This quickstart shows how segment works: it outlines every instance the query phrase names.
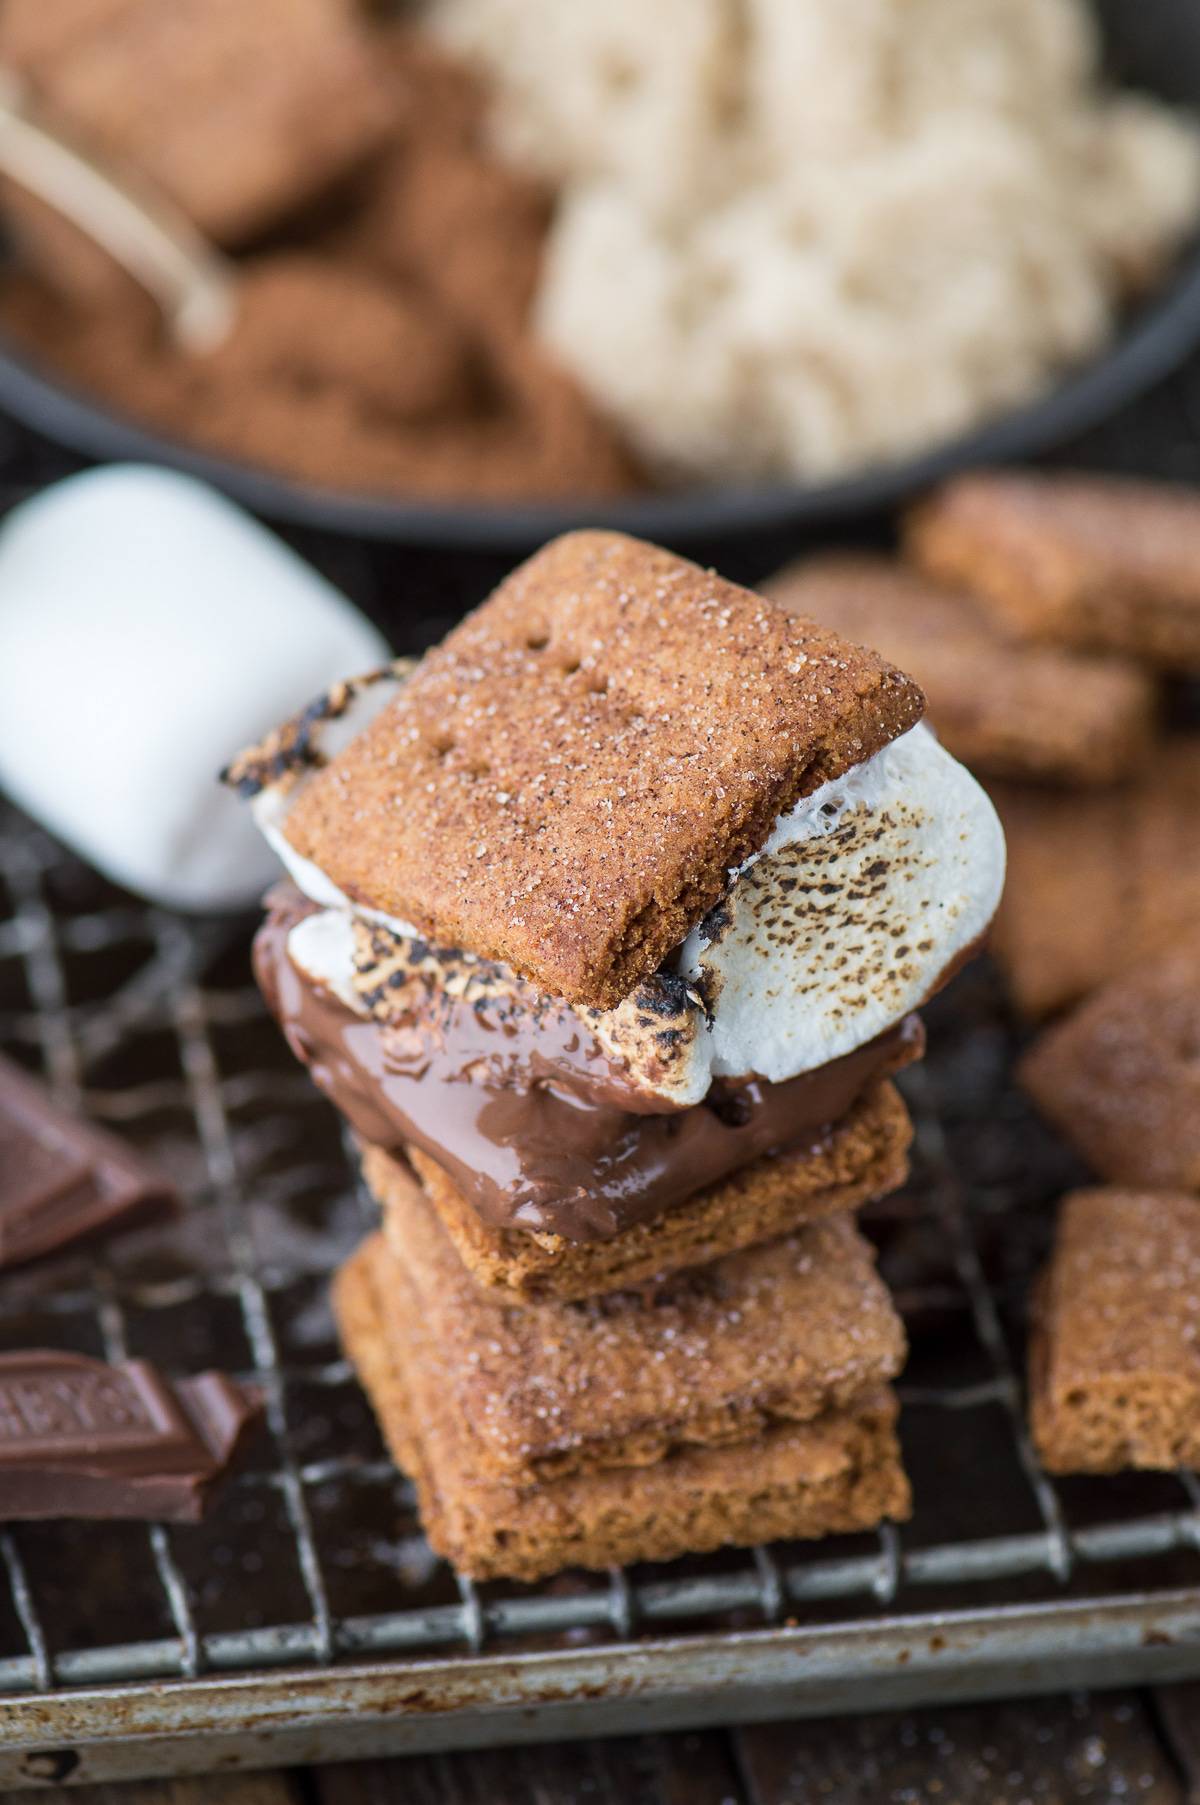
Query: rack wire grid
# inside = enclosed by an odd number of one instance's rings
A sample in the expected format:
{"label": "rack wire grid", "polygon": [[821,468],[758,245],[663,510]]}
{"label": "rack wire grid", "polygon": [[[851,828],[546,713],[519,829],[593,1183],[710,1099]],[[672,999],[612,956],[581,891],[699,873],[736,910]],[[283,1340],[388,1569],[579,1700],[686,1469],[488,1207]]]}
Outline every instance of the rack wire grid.
{"label": "rack wire grid", "polygon": [[[173,1173],[185,1210],[0,1277],[0,1347],[47,1345],[106,1357],[147,1356],[175,1374],[217,1364],[263,1388],[267,1427],[201,1526],[22,1524],[0,1529],[0,1784],[21,1786],[834,1711],[1200,1673],[1200,1488],[1191,1473],[1050,1481],[1039,1469],[1026,1432],[1021,1374],[1027,1285],[1049,1246],[1054,1198],[1082,1176],[1011,1085],[1017,1032],[986,962],[966,971],[928,1013],[929,1058],[903,1081],[918,1129],[911,1183],[865,1216],[910,1334],[900,1426],[916,1507],[910,1524],[819,1544],[787,1544],[532,1586],[471,1584],[432,1555],[422,1537],[411,1488],[388,1462],[367,1404],[337,1344],[327,1301],[329,1273],[375,1224],[336,1119],[290,1056],[249,979],[249,923],[180,917],[137,903],[0,804],[0,1047],[48,1080],[57,1096],[128,1137]],[[1136,468],[1200,475],[1196,371],[1142,411]],[[370,606],[381,578],[354,547],[317,545],[326,568]],[[461,604],[428,586],[406,616],[409,641],[430,637]],[[1117,429],[1090,460],[1120,467],[1138,439]],[[60,466],[43,450],[32,483],[24,461],[2,502]],[[0,429],[0,475],[28,452]]]}

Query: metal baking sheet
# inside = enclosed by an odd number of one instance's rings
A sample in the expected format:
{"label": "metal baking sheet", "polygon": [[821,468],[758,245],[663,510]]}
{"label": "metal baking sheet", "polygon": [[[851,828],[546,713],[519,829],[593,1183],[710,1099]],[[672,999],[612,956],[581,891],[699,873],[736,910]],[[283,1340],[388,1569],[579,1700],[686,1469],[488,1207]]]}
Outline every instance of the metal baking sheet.
{"label": "metal baking sheet", "polygon": [[1078,1174],[1010,1085],[1015,1031],[987,966],[966,972],[929,1013],[930,1058],[904,1080],[919,1130],[913,1181],[867,1219],[912,1336],[901,1426],[917,1504],[911,1524],[816,1545],[792,1544],[531,1586],[470,1584],[432,1556],[421,1537],[410,1488],[388,1463],[364,1399],[335,1341],[327,1303],[327,1274],[373,1224],[334,1116],[293,1062],[248,978],[248,924],[185,919],[132,903],[11,812],[0,817],[0,1045],[166,1164],[186,1195],[185,1212],[0,1279],[0,1346],[46,1343],[104,1355],[145,1354],[178,1371],[218,1362],[263,1386],[269,1431],[203,1526],[16,1524],[0,1534],[0,1783],[10,1786],[672,1725],[727,1721],[1200,1673],[1200,1493],[1190,1473],[1051,1482],[1038,1469],[1024,1427],[1021,1369],[1026,1284],[1047,1246],[1054,1196]]}

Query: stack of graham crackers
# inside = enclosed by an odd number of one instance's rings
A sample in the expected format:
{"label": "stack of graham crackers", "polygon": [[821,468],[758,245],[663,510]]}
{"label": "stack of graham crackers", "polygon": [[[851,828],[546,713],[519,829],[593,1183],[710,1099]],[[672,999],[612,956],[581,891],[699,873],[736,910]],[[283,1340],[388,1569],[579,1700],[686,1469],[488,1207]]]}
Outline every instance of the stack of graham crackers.
{"label": "stack of graham crackers", "polygon": [[1031,1017],[1059,1016],[1025,1053],[1017,1075],[1043,1114],[1105,1184],[1068,1194],[1060,1209],[1053,1255],[1034,1296],[1029,1408],[1034,1439],[1045,1466],[1058,1473],[1194,1465],[1200,1445],[1200,926],[1200,733],[1173,725],[1180,680],[1200,675],[1200,499],[1193,490],[1091,477],[981,476],[949,486],[917,513],[909,534],[914,553],[933,577],[968,590],[1000,631],[1063,661],[1120,672],[1128,697],[1141,685],[1140,731],[1122,736],[1119,709],[1109,715],[1110,758],[1080,757],[1088,792],[1007,783],[996,792],[1013,851],[1012,885],[997,927],[997,948],[1018,1008]]}
{"label": "stack of graham crackers", "polygon": [[1078,475],[990,472],[957,479],[918,506],[905,527],[905,561],[821,558],[781,574],[775,585],[782,600],[882,649],[918,676],[947,745],[990,779],[1010,844],[1010,877],[993,942],[1018,1012],[1043,1026],[1017,1068],[1021,1085],[1101,1183],[1063,1199],[1053,1257],[1036,1292],[1030,1360],[1030,1409],[1033,1438],[1048,1469],[1065,1472],[1194,1464],[1200,1444],[1200,762],[1200,739],[1183,685],[1200,675],[1200,498],[1193,489]]}
{"label": "stack of graham crackers", "polygon": [[668,553],[613,533],[587,532],[555,541],[522,567],[414,670],[338,688],[232,768],[295,880],[275,894],[255,951],[259,978],[293,1048],[356,1130],[384,1224],[337,1277],[340,1328],[397,1461],[414,1479],[430,1543],[470,1576],[532,1579],[569,1565],[600,1567],[776,1538],[859,1530],[909,1510],[890,1383],[904,1360],[904,1333],[852,1212],[903,1182],[912,1127],[891,1075],[921,1053],[915,1008],[979,942],[1003,881],[1003,841],[987,798],[919,722],[921,692],[882,658]]}
{"label": "stack of graham crackers", "polygon": [[1171,728],[1175,684],[1200,674],[1200,498],[1193,490],[1095,477],[1010,474],[962,479],[928,500],[910,522],[909,545],[932,580],[957,586],[1004,639],[1063,662],[1057,709],[1065,719],[1080,672],[1102,670],[1122,684],[1126,702],[1097,713],[1096,734],[1106,734],[1105,750],[1080,740],[1072,774],[1048,783],[998,785],[996,799],[1010,836],[1013,880],[997,925],[996,948],[1021,1012],[1038,1019],[1072,1004],[1115,975],[1138,968],[1200,920],[1200,733]]}

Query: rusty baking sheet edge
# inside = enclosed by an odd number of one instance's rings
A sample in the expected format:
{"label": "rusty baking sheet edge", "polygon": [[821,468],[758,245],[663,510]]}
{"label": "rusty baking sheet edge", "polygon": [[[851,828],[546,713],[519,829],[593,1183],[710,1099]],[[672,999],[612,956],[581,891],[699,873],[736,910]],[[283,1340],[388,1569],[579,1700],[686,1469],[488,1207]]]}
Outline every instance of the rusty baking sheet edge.
{"label": "rusty baking sheet edge", "polygon": [[889,1618],[854,1627],[766,1629],[525,1655],[382,1662],[36,1694],[0,1702],[0,1786],[34,1787],[603,1734],[840,1713],[1065,1689],[1169,1680],[1200,1676],[1200,1587],[1092,1601]]}

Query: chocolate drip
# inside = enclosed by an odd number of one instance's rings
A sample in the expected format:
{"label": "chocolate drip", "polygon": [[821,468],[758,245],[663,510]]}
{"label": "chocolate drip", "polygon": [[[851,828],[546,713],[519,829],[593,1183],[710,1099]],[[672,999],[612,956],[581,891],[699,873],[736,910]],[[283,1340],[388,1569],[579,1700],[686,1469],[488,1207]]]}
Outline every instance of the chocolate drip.
{"label": "chocolate drip", "polygon": [[413,1143],[441,1164],[465,1199],[491,1226],[551,1232],[577,1242],[607,1239],[662,1212],[763,1155],[815,1145],[874,1079],[919,1057],[924,1040],[919,1019],[911,1016],[861,1048],[780,1085],[757,1080],[714,1088],[703,1104],[646,1112],[646,1095],[626,1077],[627,1106],[620,1106],[617,1068],[602,1055],[591,1067],[583,1045],[590,1037],[582,1020],[568,1061],[552,1065],[534,1034],[522,1038],[519,1018],[506,1024],[503,1060],[491,1059],[476,1012],[464,1008],[458,1029],[420,1040],[413,1028],[393,1028],[358,1015],[331,991],[300,972],[287,955],[286,936],[307,907],[275,906],[255,941],[258,981],[292,1048],[318,1085],[364,1139],[395,1153]]}

